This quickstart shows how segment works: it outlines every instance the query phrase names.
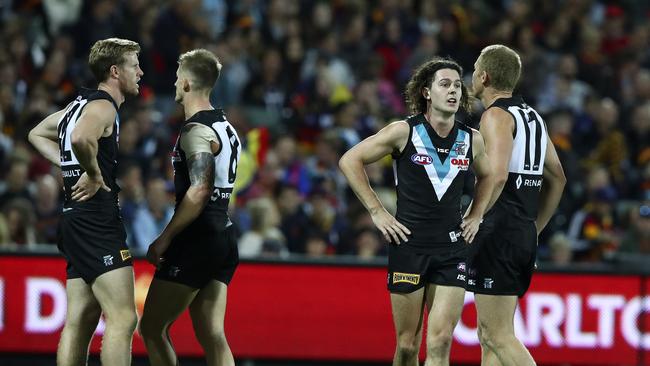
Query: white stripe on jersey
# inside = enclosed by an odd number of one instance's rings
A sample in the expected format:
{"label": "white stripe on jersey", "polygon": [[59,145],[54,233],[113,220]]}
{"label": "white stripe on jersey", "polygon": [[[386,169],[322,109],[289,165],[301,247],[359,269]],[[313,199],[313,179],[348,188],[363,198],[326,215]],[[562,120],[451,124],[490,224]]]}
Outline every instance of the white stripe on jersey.
{"label": "white stripe on jersey", "polygon": [[[456,165],[450,163],[451,158],[460,158],[465,159],[469,151],[469,146],[471,146],[471,135],[461,129],[458,129],[458,134],[449,154],[444,162],[440,161],[436,151],[425,128],[421,125],[413,127],[411,142],[414,146],[418,154],[430,156],[435,162],[423,166],[432,185],[435,193],[440,202],[443,196],[451,185],[461,169]],[[466,148],[464,154],[456,154],[455,150],[461,141]],[[443,171],[444,176],[440,178],[436,165],[440,165],[442,169],[449,169],[445,172]]]}
{"label": "white stripe on jersey", "polygon": [[[531,107],[524,109],[519,106],[511,106],[507,109],[514,117],[516,125],[516,133],[514,137],[513,144],[512,153],[509,165],[509,172],[523,174],[542,175],[548,138],[545,124],[541,116]],[[539,140],[540,156],[536,166],[534,164],[538,138]],[[528,148],[529,167],[525,168],[527,146]],[[535,119],[528,118],[530,114],[534,114]],[[526,135],[526,129],[529,129],[529,136]]]}

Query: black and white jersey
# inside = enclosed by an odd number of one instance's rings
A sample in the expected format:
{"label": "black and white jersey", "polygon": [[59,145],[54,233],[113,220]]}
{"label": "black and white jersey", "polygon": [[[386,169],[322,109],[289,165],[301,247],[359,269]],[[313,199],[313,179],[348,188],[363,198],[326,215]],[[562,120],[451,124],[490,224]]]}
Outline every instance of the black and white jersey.
{"label": "black and white jersey", "polygon": [[64,205],[64,211],[74,208],[81,208],[94,211],[105,209],[108,205],[117,206],[119,187],[116,181],[120,118],[116,112],[112,135],[98,139],[97,161],[104,181],[111,190],[111,193],[100,188],[95,195],[86,202],[71,201],[72,188],[84,172],[72,148],[71,139],[72,133],[86,105],[92,101],[105,99],[111,102],[117,111],[117,105],[110,95],[105,91],[93,89],[82,89],[79,96],[67,107],[63,116],[58,122],[57,127],[61,167],[63,177],[65,198]]}
{"label": "black and white jersey", "polygon": [[513,118],[515,125],[512,152],[508,170],[508,178],[502,193],[495,204],[495,209],[501,209],[506,210],[512,214],[527,220],[535,220],[537,216],[539,196],[542,184],[545,158],[548,136],[546,126],[542,118],[533,108],[526,104],[520,96],[512,96],[514,97],[497,99],[489,108],[496,107],[507,111]]}
{"label": "black and white jersey", "polygon": [[406,121],[410,128],[409,139],[403,151],[393,154],[393,164],[397,194],[397,220],[404,224],[413,234],[407,245],[417,247],[426,247],[446,245],[460,241],[459,227],[462,218],[461,211],[461,199],[465,177],[473,160],[472,143],[472,129],[456,121],[451,131],[445,138],[439,136],[422,114],[409,117]]}
{"label": "black and white jersey", "polygon": [[[216,134],[219,144],[219,150],[214,154],[215,174],[212,196],[197,220],[214,226],[220,230],[231,224],[228,214],[228,206],[233,189],[236,177],[237,168],[241,152],[241,144],[238,136],[232,125],[228,122],[222,109],[200,111],[185,121],[184,125],[191,123],[197,123],[210,127]],[[172,154],[172,161],[174,169],[174,177],[177,208],[191,185],[186,153],[181,146],[182,128]]]}

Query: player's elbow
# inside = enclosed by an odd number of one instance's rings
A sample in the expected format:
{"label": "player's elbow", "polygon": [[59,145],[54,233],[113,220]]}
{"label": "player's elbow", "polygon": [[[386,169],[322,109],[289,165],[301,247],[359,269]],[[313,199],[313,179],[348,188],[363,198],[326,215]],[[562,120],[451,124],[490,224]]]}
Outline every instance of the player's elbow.
{"label": "player's elbow", "polygon": [[354,154],[349,151],[348,151],[339,159],[339,163],[338,164],[339,168],[343,173],[347,175],[347,172],[353,170],[355,166],[359,165],[360,161],[358,161],[354,155]]}
{"label": "player's elbow", "polygon": [[349,163],[350,158],[348,153],[345,153],[339,160],[338,162],[338,166],[341,171],[345,173],[347,167]]}
{"label": "player's elbow", "polygon": [[86,136],[81,133],[80,133],[75,130],[74,129],[70,137],[70,142],[74,150],[79,150],[80,148],[82,149],[91,143],[90,139]]}
{"label": "player's elbow", "polygon": [[508,179],[508,173],[507,170],[504,174],[504,172],[496,172],[493,176],[494,182],[493,180],[494,186],[494,187],[498,189],[504,187]]}
{"label": "player's elbow", "polygon": [[34,146],[36,146],[36,140],[38,137],[38,135],[34,128],[29,132],[28,137],[28,141]]}
{"label": "player's elbow", "polygon": [[195,201],[203,204],[207,203],[210,198],[212,193],[212,189],[206,185],[197,185],[191,187],[191,195],[194,199]]}

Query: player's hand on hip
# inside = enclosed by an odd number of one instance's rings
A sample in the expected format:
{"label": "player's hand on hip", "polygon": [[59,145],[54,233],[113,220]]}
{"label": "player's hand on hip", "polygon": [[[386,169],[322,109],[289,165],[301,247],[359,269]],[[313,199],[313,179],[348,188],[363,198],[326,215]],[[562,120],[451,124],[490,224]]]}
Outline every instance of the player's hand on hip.
{"label": "player's hand on hip", "polygon": [[398,245],[408,241],[407,235],[411,234],[410,230],[398,221],[382,207],[370,215],[375,225],[380,231],[384,237],[389,242],[393,242]]}
{"label": "player's hand on hip", "polygon": [[85,171],[74,186],[72,186],[72,192],[71,196],[72,200],[79,201],[87,201],[95,195],[99,189],[103,189],[108,192],[112,191],[105,183],[102,176],[100,175],[94,178],[89,176]]}
{"label": "player's hand on hip", "polygon": [[153,265],[158,269],[164,260],[163,254],[166,250],[168,246],[165,239],[159,236],[149,247],[146,256],[147,261]]}
{"label": "player's hand on hip", "polygon": [[460,227],[462,231],[462,235],[467,243],[472,243],[476,235],[483,220],[479,217],[466,216],[461,223]]}

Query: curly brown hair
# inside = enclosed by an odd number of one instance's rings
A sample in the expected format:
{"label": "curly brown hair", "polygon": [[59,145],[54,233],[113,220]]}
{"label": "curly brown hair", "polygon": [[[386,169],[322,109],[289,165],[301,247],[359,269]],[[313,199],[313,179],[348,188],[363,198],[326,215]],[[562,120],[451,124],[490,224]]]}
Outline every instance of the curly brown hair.
{"label": "curly brown hair", "polygon": [[430,86],[433,81],[436,71],[443,69],[449,69],[456,70],[461,78],[461,85],[462,95],[460,99],[460,108],[470,112],[470,103],[467,88],[462,80],[463,74],[463,68],[453,59],[437,57],[421,65],[417,68],[408,82],[405,89],[406,103],[412,113],[416,114],[421,113],[425,113],[427,109],[427,102],[422,93],[423,88]]}

